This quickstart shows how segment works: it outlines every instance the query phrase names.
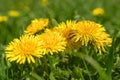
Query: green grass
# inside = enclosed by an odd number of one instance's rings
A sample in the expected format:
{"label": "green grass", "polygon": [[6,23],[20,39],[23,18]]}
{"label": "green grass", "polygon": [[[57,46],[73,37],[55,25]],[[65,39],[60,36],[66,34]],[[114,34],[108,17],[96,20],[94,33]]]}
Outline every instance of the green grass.
{"label": "green grass", "polygon": [[[0,80],[120,80],[120,19],[120,15],[119,17],[120,11],[120,5],[119,7],[120,0],[68,0],[49,0],[48,5],[45,7],[42,6],[40,0],[10,0],[0,0],[0,15],[5,15],[9,17],[7,22],[1,22],[0,25],[0,76]],[[82,20],[92,20],[101,24],[105,27],[106,31],[110,34],[113,40],[112,46],[108,48],[107,47],[107,52],[100,55],[93,51],[91,53],[92,55],[81,54],[83,53],[79,51],[78,52],[74,52],[71,54],[63,55],[65,54],[59,54],[54,56],[48,55],[47,55],[39,60],[35,60],[38,61],[34,64],[29,64],[21,65],[17,64],[14,62],[10,63],[5,57],[5,48],[8,44],[11,41],[15,38],[17,38],[21,35],[22,35],[25,29],[32,19],[36,19],[34,18],[49,18],[50,22],[49,28],[50,27],[52,27],[63,21],[70,20],[77,20],[75,21]],[[103,17],[94,17],[92,14],[92,10],[97,7],[101,7],[104,8],[105,12],[105,16]],[[7,12],[10,10],[16,10],[20,12],[20,16],[16,18],[10,17]],[[24,7],[29,7],[29,9],[28,9]]]}

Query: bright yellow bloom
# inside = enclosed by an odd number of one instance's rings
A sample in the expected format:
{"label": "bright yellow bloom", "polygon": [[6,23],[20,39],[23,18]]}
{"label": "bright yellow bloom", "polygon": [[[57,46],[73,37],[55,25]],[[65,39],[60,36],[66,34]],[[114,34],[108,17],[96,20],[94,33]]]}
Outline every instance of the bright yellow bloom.
{"label": "bright yellow bloom", "polygon": [[6,48],[5,51],[6,49],[5,54],[6,52],[6,57],[10,62],[15,61],[20,64],[24,64],[27,60],[28,62],[29,63],[35,63],[34,57],[38,57],[38,58],[42,57],[42,54],[40,52],[40,46],[41,42],[40,44],[38,37],[36,37],[33,35],[24,35],[19,38],[21,39],[15,39],[10,43],[9,44]]}
{"label": "bright yellow bloom", "polygon": [[95,16],[103,15],[105,13],[104,10],[105,9],[99,8],[95,8],[92,13],[93,13],[94,17]]}
{"label": "bright yellow bloom", "polygon": [[59,32],[61,32],[59,33],[63,35],[61,36],[64,36],[66,39],[67,43],[67,46],[70,50],[75,44],[75,43],[72,39],[73,36],[72,35],[74,32],[74,27],[76,23],[73,21],[66,21],[66,23],[63,22],[58,25],[58,26],[53,28],[53,30],[55,30]]}
{"label": "bright yellow bloom", "polygon": [[31,24],[29,25],[25,31],[26,34],[33,34],[43,29],[48,25],[49,21],[49,20],[45,18],[46,19],[43,18],[38,19],[32,20]]}
{"label": "bright yellow bloom", "polygon": [[102,52],[100,51],[105,51],[104,47],[106,46],[104,45],[111,45],[112,41],[112,40],[113,39],[109,38],[109,34],[105,33],[105,28],[101,25],[92,21],[86,20],[85,21],[81,21],[77,23],[75,27],[77,28],[75,28],[77,32],[75,33],[74,34],[73,41],[74,39],[76,43],[77,42],[80,41],[82,46],[86,46],[90,44],[92,44],[96,50],[97,51]]}
{"label": "bright yellow bloom", "polygon": [[0,16],[0,22],[5,22],[9,19],[8,18],[7,16]]}
{"label": "bright yellow bloom", "polygon": [[18,11],[14,10],[10,10],[8,13],[8,15],[14,17],[18,17],[20,15]]}
{"label": "bright yellow bloom", "polygon": [[50,53],[52,55],[54,53],[63,52],[65,50],[66,44],[65,38],[57,32],[52,32],[54,31],[47,30],[46,32],[41,34],[42,35],[37,35],[39,36],[39,40],[42,42],[41,51],[43,54],[46,54]]}

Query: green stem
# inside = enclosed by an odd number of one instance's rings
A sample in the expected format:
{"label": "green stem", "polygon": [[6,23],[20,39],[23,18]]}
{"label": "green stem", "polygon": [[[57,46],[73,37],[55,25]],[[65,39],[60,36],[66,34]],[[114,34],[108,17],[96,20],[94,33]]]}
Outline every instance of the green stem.
{"label": "green stem", "polygon": [[[90,74],[89,70],[85,61],[84,57],[82,57],[82,60],[86,70],[88,71],[88,74],[89,80],[92,80]],[[88,55],[87,51],[86,50],[85,51],[86,47],[85,45],[83,48],[82,46],[82,52],[86,55]]]}
{"label": "green stem", "polygon": [[37,74],[33,72],[31,72],[31,76],[38,80],[42,80],[42,78]]}
{"label": "green stem", "polygon": [[90,73],[86,63],[84,59],[82,59],[83,61],[83,63],[85,67],[88,72],[88,74],[89,80],[92,80],[90,76]]}
{"label": "green stem", "polygon": [[[113,57],[114,57],[114,50],[115,50],[115,47],[112,46],[115,46],[115,39],[113,38],[113,42],[112,42],[112,45],[109,52],[108,59],[106,63],[107,71],[106,71],[109,78],[109,80],[112,80],[112,67],[113,67]],[[118,41],[119,41],[119,38]],[[117,41],[116,41],[117,42]],[[117,44],[117,43],[116,44]]]}
{"label": "green stem", "polygon": [[80,74],[81,76],[81,80],[85,80],[83,75],[82,72],[83,74],[82,70]]}
{"label": "green stem", "polygon": [[108,77],[108,76],[104,70],[103,69],[98,62],[91,57],[90,56],[86,56],[85,59],[92,67],[93,65],[93,68],[95,68],[99,74],[100,76],[98,80],[110,80]]}

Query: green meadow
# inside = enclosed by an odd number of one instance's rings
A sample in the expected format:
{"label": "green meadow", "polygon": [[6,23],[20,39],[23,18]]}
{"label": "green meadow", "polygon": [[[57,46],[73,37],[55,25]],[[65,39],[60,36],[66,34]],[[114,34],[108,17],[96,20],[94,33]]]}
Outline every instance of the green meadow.
{"label": "green meadow", "polygon": [[[120,0],[0,0],[0,80],[120,80]],[[111,46],[105,46],[105,52],[101,52],[95,51],[93,47],[85,46],[80,47],[69,50],[65,52],[59,52],[56,54],[52,54],[54,55],[47,54],[40,58],[35,58],[35,63],[27,63],[27,61],[23,64],[16,63],[16,61],[11,61],[7,58],[6,57],[6,48],[10,43],[12,41],[15,39],[19,39],[20,36],[24,34],[24,32],[29,24],[35,19],[39,19],[40,18],[45,18],[49,19],[49,23],[47,27],[48,28],[50,29],[56,26],[60,23],[62,22],[66,22],[67,20],[71,20],[77,22],[85,20],[89,20],[99,24],[106,29],[105,33],[106,32],[112,40]],[[93,10],[97,8],[100,8],[104,10],[103,14],[97,16],[93,14]],[[10,11],[14,11],[18,12],[14,14],[11,13],[10,15]],[[42,33],[43,31],[39,32]],[[4,15],[4,20],[3,18]],[[104,34],[103,37],[104,39]]]}

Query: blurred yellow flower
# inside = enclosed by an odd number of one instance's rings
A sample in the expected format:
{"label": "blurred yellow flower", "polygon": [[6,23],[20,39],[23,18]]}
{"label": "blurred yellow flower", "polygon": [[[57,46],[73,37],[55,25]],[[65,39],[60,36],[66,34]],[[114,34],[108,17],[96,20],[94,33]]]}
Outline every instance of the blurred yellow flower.
{"label": "blurred yellow flower", "polygon": [[20,15],[18,11],[14,10],[10,10],[8,13],[8,15],[14,17],[18,17]]}
{"label": "blurred yellow flower", "polygon": [[48,0],[41,0],[43,6],[47,6],[48,2]]}
{"label": "blurred yellow flower", "polygon": [[63,22],[59,24],[57,25],[59,26],[54,27],[53,30],[55,30],[59,32],[61,32],[59,33],[63,35],[61,36],[64,36],[67,42],[67,48],[71,49],[75,44],[75,43],[72,39],[73,36],[71,35],[74,33],[74,29],[72,28],[74,28],[76,23],[73,21],[71,21],[67,20],[65,24],[65,22]]}
{"label": "blurred yellow flower", "polygon": [[35,62],[34,58],[37,57],[39,58],[43,56],[42,55],[40,52],[40,46],[41,42],[40,44],[38,37],[36,37],[33,35],[24,35],[19,38],[21,39],[15,39],[11,42],[9,44],[6,48],[5,50],[6,56],[6,57],[10,62],[15,61],[17,62],[15,63],[23,64],[27,61],[29,63],[35,63]]}
{"label": "blurred yellow flower", "polygon": [[6,16],[0,16],[0,22],[4,22],[8,21],[8,17]]}
{"label": "blurred yellow flower", "polygon": [[38,19],[32,20],[31,24],[29,25],[28,26],[24,32],[27,34],[33,34],[43,29],[48,25],[49,21],[47,18],[43,19],[45,18],[42,18]]}
{"label": "blurred yellow flower", "polygon": [[85,21],[81,21],[77,23],[75,27],[76,27],[75,30],[76,28],[76,33],[74,33],[73,41],[74,39],[76,43],[77,42],[80,41],[82,46],[86,46],[90,44],[92,44],[94,46],[95,50],[101,52],[101,51],[105,51],[104,47],[106,46],[104,45],[109,45],[107,46],[111,45],[112,41],[112,40],[113,39],[109,38],[109,34],[105,33],[105,28],[101,25],[92,21],[86,20]]}
{"label": "blurred yellow flower", "polygon": [[42,35],[38,35],[39,37],[40,42],[42,42],[41,51],[43,54],[48,54],[49,52],[52,56],[53,53],[63,52],[65,50],[66,44],[65,38],[57,32],[49,30],[46,30],[45,33],[40,34]]}
{"label": "blurred yellow flower", "polygon": [[97,16],[104,15],[104,13],[105,13],[103,8],[95,8],[92,12],[94,16]]}

